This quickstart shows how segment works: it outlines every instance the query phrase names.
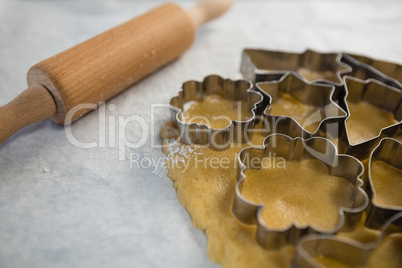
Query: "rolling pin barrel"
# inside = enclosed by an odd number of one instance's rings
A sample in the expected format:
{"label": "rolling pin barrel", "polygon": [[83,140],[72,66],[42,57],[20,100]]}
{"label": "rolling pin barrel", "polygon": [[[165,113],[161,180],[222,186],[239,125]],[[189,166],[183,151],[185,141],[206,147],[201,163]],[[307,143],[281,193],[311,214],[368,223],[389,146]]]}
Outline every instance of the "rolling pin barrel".
{"label": "rolling pin barrel", "polygon": [[0,144],[19,129],[35,122],[49,118],[59,124],[71,123],[92,109],[81,109],[79,105],[83,104],[96,106],[114,96],[162,66],[178,57],[189,48],[195,38],[195,32],[198,27],[222,14],[230,7],[232,0],[202,0],[194,7],[187,11],[172,3],[165,4],[125,23],[109,30],[37,64],[30,68],[27,75],[27,79],[29,88],[8,104],[0,108]]}
{"label": "rolling pin barrel", "polygon": [[[193,41],[196,29],[186,11],[174,4],[165,4],[140,16],[107,31],[84,42],[43,61],[35,65],[28,71],[27,78],[29,86],[39,84],[47,88],[51,93],[56,103],[57,109],[55,114],[50,119],[59,124],[64,124],[65,118],[69,111],[78,105],[85,103],[98,104],[109,99],[150,73],[176,58],[189,48]],[[90,110],[81,110],[72,117],[73,122]]]}

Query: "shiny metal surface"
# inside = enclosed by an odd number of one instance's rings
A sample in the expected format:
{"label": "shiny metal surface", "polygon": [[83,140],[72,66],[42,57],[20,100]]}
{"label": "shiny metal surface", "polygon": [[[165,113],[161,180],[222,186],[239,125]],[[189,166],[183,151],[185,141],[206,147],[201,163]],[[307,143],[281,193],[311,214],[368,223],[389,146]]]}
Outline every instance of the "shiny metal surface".
{"label": "shiny metal surface", "polygon": [[[233,81],[229,79],[225,79],[216,75],[209,75],[202,82],[192,81],[188,81],[184,83],[178,96],[172,98],[170,102],[171,119],[178,128],[180,133],[180,140],[186,144],[193,144],[206,145],[214,150],[224,150],[231,146],[232,142],[241,143],[249,142],[252,136],[254,127],[258,120],[262,110],[265,106],[262,95],[258,92],[252,90],[252,82],[245,80],[241,80]],[[193,100],[203,100],[205,96],[215,94],[231,100],[246,101],[248,106],[247,110],[250,114],[250,120],[242,121],[231,120],[228,126],[222,129],[215,129],[210,127],[205,124],[201,125],[197,123],[185,122],[182,116],[183,106],[185,103]]]}
{"label": "shiny metal surface", "polygon": [[[372,228],[380,228],[389,218],[398,213],[402,212],[402,206],[394,205],[385,206],[376,203],[374,199],[376,194],[375,188],[372,182],[371,165],[376,161],[383,161],[388,164],[398,169],[402,169],[402,143],[394,139],[390,138],[383,138],[377,147],[371,153],[367,169],[368,169],[365,175],[365,189],[369,196],[371,200],[369,208],[367,214],[367,218],[365,222],[365,226]],[[391,185],[387,185],[390,189],[395,186]],[[386,189],[383,190],[387,191]]]}
{"label": "shiny metal surface", "polygon": [[[341,230],[349,230],[356,226],[369,202],[367,194],[362,188],[363,182],[360,178],[363,173],[363,165],[354,157],[346,155],[338,155],[333,144],[325,138],[315,137],[307,139],[297,138],[292,138],[286,135],[280,134],[272,134],[265,139],[263,148],[251,147],[245,148],[239,153],[236,192],[233,210],[234,215],[244,223],[257,225],[257,229],[256,240],[264,247],[268,249],[278,249],[289,243],[295,245],[300,238],[306,235],[316,233],[334,234]],[[339,220],[335,228],[329,232],[312,225],[302,226],[296,223],[281,229],[271,228],[265,224],[261,214],[264,208],[263,204],[257,204],[250,201],[242,195],[242,184],[247,178],[243,172],[249,168],[258,169],[254,163],[261,163],[261,160],[272,155],[283,157],[287,160],[295,160],[300,161],[304,159],[316,159],[324,163],[328,168],[330,174],[343,178],[352,184],[354,188],[353,192],[349,199],[352,201],[352,206],[348,208],[340,208],[339,213]]]}
{"label": "shiny metal surface", "polygon": [[253,81],[256,82],[279,79],[289,71],[297,72],[300,68],[304,68],[308,70],[320,72],[326,71],[332,73],[332,79],[328,80],[323,77],[309,82],[319,82],[330,83],[336,85],[340,85],[343,83],[342,79],[342,75],[349,73],[353,70],[351,67],[341,61],[342,55],[341,53],[320,53],[309,49],[302,53],[255,49],[244,49],[242,54],[241,71],[244,77]]}
{"label": "shiny metal surface", "polygon": [[386,237],[394,233],[402,233],[402,213],[398,213],[387,219],[381,228],[381,233],[378,239],[370,243],[362,243],[345,237],[321,235],[310,235],[302,238],[296,246],[296,254],[291,267],[315,268],[324,267],[313,258],[319,256],[329,258],[349,267],[361,267],[365,265],[373,251],[381,242]]}
{"label": "shiny metal surface", "polygon": [[[293,72],[288,72],[282,76],[280,80],[276,81],[256,82],[256,89],[264,95],[269,105],[276,102],[278,93],[288,93],[304,104],[307,105],[319,107],[319,110],[308,116],[305,121],[301,123],[290,117],[276,115],[272,115],[269,107],[263,111],[263,131],[265,135],[276,133],[282,133],[288,135],[293,138],[297,137],[308,138],[316,136],[326,137],[338,138],[342,120],[346,118],[347,114],[337,103],[332,100],[335,92],[335,86],[329,84],[309,83],[297,73]],[[318,122],[318,128],[314,132],[309,132],[305,127]]]}
{"label": "shiny metal surface", "polygon": [[[369,79],[364,81],[351,77],[347,76],[344,78],[345,84],[345,89],[346,93],[344,99],[348,116],[345,120],[344,127],[341,132],[340,141],[340,151],[354,156],[361,160],[367,159],[374,147],[377,146],[380,140],[387,135],[395,134],[402,125],[402,92],[395,88],[382,83],[378,81]],[[346,123],[350,116],[350,112],[347,105],[347,101],[357,102],[361,100],[365,101],[381,109],[388,111],[394,115],[394,119],[399,122],[381,129],[377,136],[364,142],[356,144],[351,144],[349,137],[348,129]]]}

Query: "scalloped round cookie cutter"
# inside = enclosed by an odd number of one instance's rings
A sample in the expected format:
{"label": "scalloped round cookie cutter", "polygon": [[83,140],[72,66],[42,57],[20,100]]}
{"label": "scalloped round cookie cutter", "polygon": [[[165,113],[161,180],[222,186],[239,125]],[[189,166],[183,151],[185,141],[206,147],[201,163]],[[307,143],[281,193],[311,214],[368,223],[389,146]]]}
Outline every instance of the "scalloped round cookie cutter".
{"label": "scalloped round cookie cutter", "polygon": [[350,267],[364,267],[373,252],[387,236],[397,233],[402,233],[402,212],[401,212],[390,217],[382,226],[380,236],[373,243],[362,243],[352,239],[344,237],[327,235],[309,235],[300,239],[296,246],[296,255],[292,263],[292,267],[315,268],[321,268],[325,267],[318,262],[314,257],[325,257],[340,262],[344,265]]}
{"label": "scalloped round cookie cutter", "polygon": [[[346,155],[338,155],[333,144],[325,138],[315,137],[307,139],[297,138],[292,138],[286,135],[280,134],[271,134],[264,141],[263,148],[257,147],[249,147],[242,150],[238,156],[238,163],[236,193],[233,208],[233,213],[238,219],[244,223],[257,225],[256,241],[266,249],[278,249],[289,243],[295,245],[299,238],[308,234],[317,233],[334,234],[341,230],[345,231],[353,229],[359,222],[363,213],[367,206],[369,201],[368,196],[362,188],[363,182],[360,178],[363,173],[363,166],[356,158]],[[329,231],[324,230],[317,226],[307,225],[300,226],[299,224],[294,222],[289,226],[282,228],[271,228],[264,221],[262,217],[262,211],[265,206],[250,201],[242,195],[242,185],[246,178],[244,171],[249,168],[255,168],[256,162],[251,166],[252,159],[257,159],[261,162],[263,158],[273,154],[289,160],[316,159],[324,163],[328,168],[331,175],[342,177],[353,185],[354,189],[350,198],[352,202],[351,208],[339,208],[339,220],[333,230]],[[245,159],[249,160],[246,164]]]}
{"label": "scalloped round cookie cutter", "polygon": [[[262,110],[266,105],[264,102],[263,97],[259,92],[252,90],[253,86],[251,82],[247,80],[240,80],[234,81],[229,79],[225,79],[217,75],[208,75],[202,82],[194,81],[188,81],[182,84],[182,89],[177,96],[173,97],[170,101],[171,118],[174,124],[178,127],[180,140],[185,144],[192,144],[205,145],[214,150],[224,150],[230,147],[232,142],[239,143],[248,143],[252,137],[253,132],[252,130],[258,122]],[[226,99],[237,101],[246,101],[251,117],[247,120],[243,121],[231,120],[227,127],[220,129],[216,129],[204,124],[200,124],[193,122],[186,122],[182,114],[184,104],[190,101],[202,101],[206,96],[215,94],[219,95]]]}

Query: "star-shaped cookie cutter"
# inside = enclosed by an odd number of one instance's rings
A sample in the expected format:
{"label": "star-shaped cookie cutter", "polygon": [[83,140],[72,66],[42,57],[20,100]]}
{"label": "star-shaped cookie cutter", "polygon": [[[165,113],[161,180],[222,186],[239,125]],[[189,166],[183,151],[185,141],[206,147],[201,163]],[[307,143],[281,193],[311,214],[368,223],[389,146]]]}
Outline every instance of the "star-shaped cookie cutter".
{"label": "star-shaped cookie cutter", "polygon": [[340,236],[326,235],[309,235],[302,238],[300,240],[296,246],[296,255],[292,263],[292,267],[315,268],[321,268],[326,267],[318,262],[314,257],[325,257],[341,263],[345,266],[350,267],[362,267],[366,264],[373,252],[387,236],[397,233],[402,233],[402,213],[398,213],[389,218],[382,226],[380,235],[374,242],[368,243],[362,243],[352,239]]}
{"label": "star-shaped cookie cutter", "polygon": [[[271,134],[264,141],[263,148],[257,147],[249,147],[242,150],[238,156],[237,184],[235,189],[236,193],[233,208],[234,215],[241,221],[247,224],[253,224],[257,225],[256,240],[264,247],[270,249],[277,249],[289,243],[295,245],[299,238],[308,234],[317,233],[333,234],[341,230],[349,230],[354,228],[358,224],[363,213],[369,202],[367,194],[361,187],[363,182],[360,178],[363,172],[363,165],[354,157],[346,155],[338,155],[333,144],[325,138],[315,137],[307,139],[297,138],[292,138],[286,135],[280,134]],[[353,185],[353,192],[350,198],[352,205],[348,208],[339,208],[339,219],[335,228],[329,232],[318,227],[310,225],[300,225],[295,222],[289,226],[282,228],[270,228],[264,221],[262,217],[262,213],[264,205],[251,202],[242,195],[242,188],[243,182],[247,179],[245,175],[245,170],[249,168],[259,169],[256,163],[261,163],[264,157],[268,157],[274,155],[290,160],[316,159],[324,163],[328,168],[331,175],[342,177]]]}
{"label": "star-shaped cookie cutter", "polygon": [[[402,171],[402,143],[394,139],[390,138],[385,138],[380,141],[378,146],[373,150],[370,156],[367,170],[366,175],[366,191],[371,199],[370,206],[365,223],[365,226],[371,228],[380,228],[384,223],[387,220],[392,216],[402,211],[402,206],[397,204],[391,205],[386,205],[378,204],[375,200],[376,192],[375,187],[372,180],[372,175],[371,170],[372,164],[376,161],[383,161],[388,164]],[[391,188],[397,185],[387,185]],[[399,183],[402,185],[402,179]]]}
{"label": "star-shaped cookie cutter", "polygon": [[[348,115],[345,119],[340,137],[340,151],[354,156],[361,160],[367,159],[371,151],[384,136],[392,136],[402,125],[402,92],[395,88],[387,85],[375,80],[367,80],[363,81],[352,77],[346,76],[344,79],[346,93],[344,98],[344,102]],[[356,102],[362,100],[379,108],[386,110],[393,114],[395,119],[399,123],[392,124],[381,129],[377,136],[360,143],[352,144],[349,137],[349,133],[347,125],[347,121],[350,117],[350,111],[347,102],[350,101]],[[370,120],[368,115],[367,120]]]}
{"label": "star-shaped cookie cutter", "polygon": [[[309,83],[298,74],[293,72],[288,72],[279,80],[262,82],[256,83],[256,89],[263,94],[269,105],[276,101],[279,92],[290,94],[304,104],[318,107],[318,110],[308,116],[302,124],[291,117],[280,115],[271,115],[270,105],[263,112],[263,134],[267,135],[275,133],[282,133],[294,138],[297,137],[308,138],[316,136],[328,137],[329,134],[333,138],[338,138],[342,124],[342,120],[347,116],[346,112],[336,103],[332,100],[335,90],[335,86],[327,84],[317,84]],[[316,130],[311,132],[304,127],[314,123],[318,123]]]}
{"label": "star-shaped cookie cutter", "polygon": [[[242,54],[241,71],[244,77],[253,81],[258,82],[272,80],[277,80],[290,71],[298,72],[303,70],[313,72],[317,75],[316,79],[309,80],[305,77],[302,78],[310,82],[319,82],[330,83],[339,86],[342,84],[342,75],[349,73],[353,70],[351,67],[341,61],[342,55],[341,53],[321,53],[311,50],[307,50],[302,53],[297,53],[257,49],[244,49]],[[323,76],[324,73],[331,75],[328,76]]]}
{"label": "star-shaped cookie cutter", "polygon": [[[205,145],[214,150],[224,150],[230,147],[232,142],[241,143],[249,142],[253,134],[252,130],[259,119],[262,110],[266,105],[263,100],[263,96],[259,92],[252,90],[253,84],[247,80],[240,80],[234,81],[229,79],[225,79],[216,75],[211,75],[206,77],[202,82],[194,81],[188,81],[182,84],[182,89],[177,96],[173,97],[170,101],[171,118],[174,124],[178,127],[180,140],[186,144],[192,144]],[[216,129],[204,124],[200,124],[192,122],[185,122],[183,115],[182,117],[183,106],[185,103],[193,100],[202,101],[206,96],[215,94],[219,95],[227,99],[238,101],[247,101],[248,109],[251,115],[250,119],[243,121],[231,120],[228,126],[222,129]]]}

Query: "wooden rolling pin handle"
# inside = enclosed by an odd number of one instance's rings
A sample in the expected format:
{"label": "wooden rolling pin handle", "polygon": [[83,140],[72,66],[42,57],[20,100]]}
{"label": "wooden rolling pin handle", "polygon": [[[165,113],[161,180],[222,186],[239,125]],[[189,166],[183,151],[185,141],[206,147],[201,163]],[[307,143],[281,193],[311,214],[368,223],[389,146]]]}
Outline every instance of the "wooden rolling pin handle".
{"label": "wooden rolling pin handle", "polygon": [[201,0],[193,7],[186,11],[194,24],[195,28],[198,28],[204,24],[220,16],[229,9],[233,2],[233,0]]}
{"label": "wooden rolling pin handle", "polygon": [[56,112],[56,105],[53,98],[47,89],[40,85],[35,85],[28,88],[19,95],[13,100],[0,108],[0,144],[6,140],[18,130],[26,126],[50,117]]}

